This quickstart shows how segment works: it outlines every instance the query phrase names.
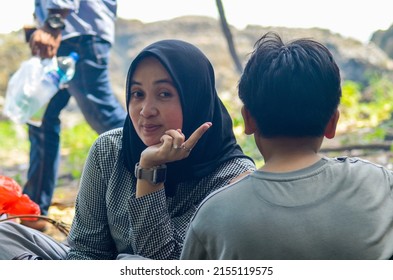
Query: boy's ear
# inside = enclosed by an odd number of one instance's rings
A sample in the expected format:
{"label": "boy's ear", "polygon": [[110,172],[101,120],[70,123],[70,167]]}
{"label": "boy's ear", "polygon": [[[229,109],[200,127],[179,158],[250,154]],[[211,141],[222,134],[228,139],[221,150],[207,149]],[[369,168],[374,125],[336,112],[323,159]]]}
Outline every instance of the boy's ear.
{"label": "boy's ear", "polygon": [[335,137],[336,129],[340,114],[338,109],[337,109],[329,121],[325,130],[324,136],[329,139],[331,139]]}
{"label": "boy's ear", "polygon": [[245,106],[243,106],[241,110],[242,115],[244,120],[245,130],[245,134],[250,135],[255,133],[257,129],[256,123],[255,121],[248,110],[247,110]]}

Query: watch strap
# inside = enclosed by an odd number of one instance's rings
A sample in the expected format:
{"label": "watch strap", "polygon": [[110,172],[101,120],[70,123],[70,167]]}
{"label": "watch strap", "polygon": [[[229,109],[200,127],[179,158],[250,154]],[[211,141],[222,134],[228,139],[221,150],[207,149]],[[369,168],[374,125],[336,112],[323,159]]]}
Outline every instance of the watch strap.
{"label": "watch strap", "polygon": [[138,162],[135,166],[135,177],[138,179],[143,179],[148,181],[154,184],[164,183],[166,179],[166,172],[167,168],[165,164],[157,166],[150,168],[143,168],[139,166]]}

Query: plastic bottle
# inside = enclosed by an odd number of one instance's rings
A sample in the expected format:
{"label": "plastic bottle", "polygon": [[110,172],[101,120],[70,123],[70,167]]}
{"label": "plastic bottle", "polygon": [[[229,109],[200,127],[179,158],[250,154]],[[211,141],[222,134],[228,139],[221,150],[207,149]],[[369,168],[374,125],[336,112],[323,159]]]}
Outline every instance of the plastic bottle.
{"label": "plastic bottle", "polygon": [[[73,77],[75,73],[75,66],[79,57],[77,53],[71,51],[70,55],[62,57],[55,57],[51,59],[41,59],[34,57],[22,64],[20,72],[18,76],[12,77],[9,83],[9,89],[7,88],[6,100],[4,108],[4,113],[12,120],[17,123],[28,123],[33,125],[40,126],[47,105],[51,98],[61,89],[67,86],[67,84]],[[13,93],[8,99],[8,90]]]}
{"label": "plastic bottle", "polygon": [[[78,53],[72,52],[67,56],[58,57],[51,60],[44,68],[45,73],[39,85],[35,88],[30,90],[39,93],[37,94],[31,92],[27,94],[30,98],[28,101],[31,111],[34,107],[33,115],[25,122],[37,126],[41,126],[42,119],[49,101],[58,91],[60,89],[67,87],[67,83],[72,79],[75,73],[75,65],[79,58]],[[24,103],[22,106],[26,106]]]}

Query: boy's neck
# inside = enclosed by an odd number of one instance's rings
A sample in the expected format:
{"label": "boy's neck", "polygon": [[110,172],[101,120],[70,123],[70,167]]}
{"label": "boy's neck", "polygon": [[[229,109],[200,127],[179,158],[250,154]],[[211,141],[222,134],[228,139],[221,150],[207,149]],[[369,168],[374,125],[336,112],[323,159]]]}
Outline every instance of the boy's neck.
{"label": "boy's neck", "polygon": [[259,139],[256,138],[257,145],[263,156],[265,161],[265,165],[260,170],[271,172],[290,172],[308,167],[319,161],[321,157],[318,152],[322,143],[323,137],[307,138],[275,138],[269,139],[260,137]]}

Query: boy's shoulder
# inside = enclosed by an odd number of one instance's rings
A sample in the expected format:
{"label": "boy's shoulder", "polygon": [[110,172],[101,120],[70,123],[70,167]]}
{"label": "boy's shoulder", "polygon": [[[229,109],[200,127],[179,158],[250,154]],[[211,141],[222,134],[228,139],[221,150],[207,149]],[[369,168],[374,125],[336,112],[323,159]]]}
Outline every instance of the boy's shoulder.
{"label": "boy's shoulder", "polygon": [[[379,173],[382,171],[391,173],[393,177],[393,171],[384,166],[359,157],[340,156],[342,157],[323,157],[322,161],[309,170],[304,169],[304,176],[310,177],[310,174],[316,174],[321,172],[330,166],[339,172],[360,172],[364,174],[365,172],[374,170]],[[251,187],[255,182],[254,178],[260,178],[258,171],[253,171],[228,185],[221,188],[213,192],[204,199],[200,205],[210,204],[214,207],[218,204],[222,203],[226,204],[230,204],[232,200],[238,201],[241,197],[249,195],[249,192],[252,192],[253,188]],[[295,176],[299,177],[299,173]],[[282,176],[288,175],[286,174]]]}
{"label": "boy's shoulder", "polygon": [[205,198],[200,204],[197,210],[196,214],[201,210],[209,215],[213,211],[221,211],[227,207],[233,207],[237,202],[241,201],[241,196],[247,196],[249,191],[252,189],[246,187],[249,186],[250,179],[250,175],[254,172],[248,174],[225,186],[214,191]]}
{"label": "boy's shoulder", "polygon": [[331,158],[327,158],[331,161],[338,163],[342,163],[346,164],[362,166],[372,168],[379,168],[386,169],[388,168],[382,165],[363,158],[357,157],[344,156],[340,156],[340,157]]}

